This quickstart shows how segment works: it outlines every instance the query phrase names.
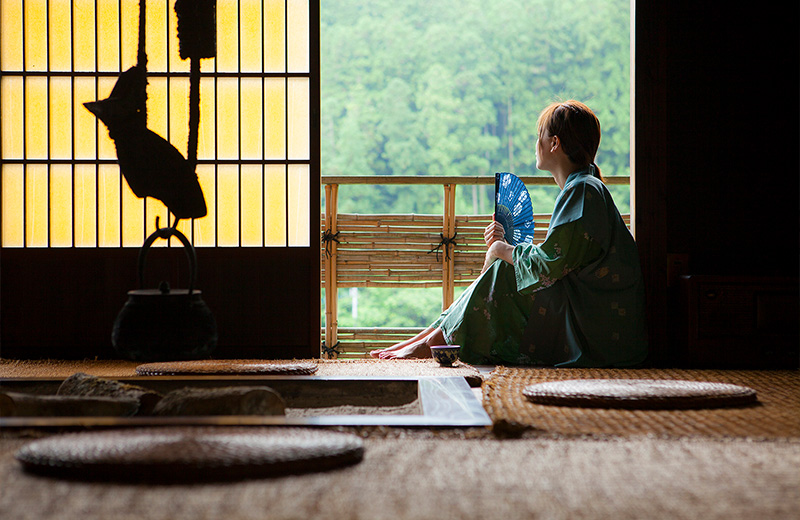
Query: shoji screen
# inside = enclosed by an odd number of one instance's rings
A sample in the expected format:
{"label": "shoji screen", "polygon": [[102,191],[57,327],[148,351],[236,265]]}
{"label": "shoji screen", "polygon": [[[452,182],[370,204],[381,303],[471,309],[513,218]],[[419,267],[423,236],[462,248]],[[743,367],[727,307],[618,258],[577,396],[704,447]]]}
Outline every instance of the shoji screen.
{"label": "shoji screen", "polygon": [[[105,127],[82,104],[107,97],[119,73],[136,64],[139,0],[0,0],[0,69],[0,92],[2,163],[0,241],[3,247],[138,247],[154,227],[156,215],[166,222],[166,209],[157,199],[137,199],[120,175],[113,143]],[[202,60],[201,105],[197,172],[207,200],[209,215],[194,221],[182,221],[178,227],[198,246],[311,246],[310,208],[311,174],[311,87],[309,2],[302,0],[217,0],[217,58]],[[148,127],[186,154],[188,130],[189,62],[179,59],[174,0],[146,0],[146,49],[148,57]]]}
{"label": "shoji screen", "polygon": [[[157,215],[165,223],[167,210],[157,199],[136,199],[119,172],[114,144],[105,127],[82,104],[107,97],[120,73],[137,62],[139,0],[0,0],[0,294],[0,345],[2,357],[86,358],[116,356],[110,345],[110,329],[130,290],[138,287],[136,257],[145,238],[154,228]],[[198,288],[215,315],[219,331],[218,357],[304,357],[318,355],[320,342],[319,145],[319,4],[317,0],[216,0],[217,56],[201,62],[201,104],[197,172],[207,200],[208,216],[178,225],[198,249]],[[188,135],[189,63],[180,59],[174,0],[146,0],[146,43],[148,79],[148,127],[186,155]],[[148,285],[166,278],[175,287],[186,287],[187,268],[185,254],[159,246],[148,255]]]}

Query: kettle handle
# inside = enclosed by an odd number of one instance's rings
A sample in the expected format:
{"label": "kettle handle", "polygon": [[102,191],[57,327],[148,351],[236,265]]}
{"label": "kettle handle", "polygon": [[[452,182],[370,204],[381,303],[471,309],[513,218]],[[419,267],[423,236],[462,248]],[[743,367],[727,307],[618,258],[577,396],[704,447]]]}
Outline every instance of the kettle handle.
{"label": "kettle handle", "polygon": [[190,265],[190,281],[188,291],[188,295],[192,294],[196,278],[197,262],[195,249],[184,234],[175,228],[158,228],[146,239],[140,250],[138,258],[138,264],[139,282],[140,288],[144,288],[144,270],[147,252],[154,241],[159,238],[167,239],[173,236],[177,237],[183,245]]}

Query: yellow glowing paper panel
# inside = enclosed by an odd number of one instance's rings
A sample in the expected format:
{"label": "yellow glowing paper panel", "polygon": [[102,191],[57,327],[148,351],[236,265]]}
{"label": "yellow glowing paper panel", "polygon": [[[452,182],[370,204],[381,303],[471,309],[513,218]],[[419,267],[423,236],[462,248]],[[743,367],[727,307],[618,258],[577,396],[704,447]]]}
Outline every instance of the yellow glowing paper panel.
{"label": "yellow glowing paper panel", "polygon": [[0,109],[2,113],[1,121],[2,127],[2,158],[19,159],[24,158],[24,148],[25,138],[24,134],[23,79],[19,77],[3,77],[1,81],[2,96],[0,100]]}
{"label": "yellow glowing paper panel", "polygon": [[304,0],[287,0],[287,31],[291,36],[288,40],[287,56],[288,58],[288,72],[309,72],[309,9],[308,2]]}
{"label": "yellow glowing paper panel", "polygon": [[98,245],[102,247],[119,247],[121,243],[121,177],[117,165],[100,165],[98,171],[98,226],[99,230]]}
{"label": "yellow glowing paper panel", "polygon": [[262,159],[263,149],[263,130],[264,126],[263,115],[263,85],[261,79],[253,78],[242,78],[240,92],[241,100],[240,113],[241,128],[241,159]]}
{"label": "yellow glowing paper panel", "polygon": [[[174,34],[168,34],[167,27],[167,9],[171,9],[172,2],[161,0],[147,0],[146,9],[146,48],[148,59],[147,67],[148,71],[157,72],[164,72],[168,70],[167,63],[167,40],[168,36],[174,38]],[[176,40],[169,43],[177,45]]]}
{"label": "yellow glowing paper panel", "polygon": [[239,95],[238,80],[230,78],[220,78],[217,82],[217,122],[218,126],[217,137],[217,159],[239,159],[239,137],[238,133],[239,123]]}
{"label": "yellow glowing paper panel", "polygon": [[263,70],[266,72],[283,72],[286,70],[285,23],[285,15],[286,9],[284,0],[266,0],[264,3],[264,27],[263,31],[264,43],[264,59]]}
{"label": "yellow glowing paper panel", "polygon": [[264,146],[266,159],[284,159],[286,155],[286,93],[286,81],[282,78],[266,78],[264,82],[264,107],[265,115]]}
{"label": "yellow glowing paper panel", "polygon": [[[24,4],[24,17],[25,31],[28,35],[40,33],[43,28],[47,27],[47,4],[46,0],[26,0]],[[25,49],[25,68],[29,71],[43,71],[47,70],[47,42],[45,38],[34,38],[28,37],[24,43]]]}
{"label": "yellow glowing paper panel", "polygon": [[[125,70],[137,64],[139,7],[139,0],[121,0],[120,5],[120,26],[119,37],[121,41],[121,70]],[[113,0],[105,0],[102,4],[112,3]],[[148,59],[150,53],[148,48]]]}
{"label": "yellow glowing paper panel", "polygon": [[48,49],[50,70],[57,71],[67,71],[71,70],[71,28],[70,24],[71,16],[71,2],[50,2],[49,9],[49,47]]}
{"label": "yellow glowing paper panel", "polygon": [[48,178],[47,165],[27,165],[26,170],[25,212],[26,230],[27,247],[48,247],[47,207],[48,201]]}
{"label": "yellow glowing paper panel", "polygon": [[242,1],[239,6],[239,44],[241,49],[239,69],[244,72],[261,72],[262,68],[262,27],[261,23],[262,17],[261,6],[259,2],[251,1]]}
{"label": "yellow glowing paper panel", "polygon": [[216,143],[215,98],[216,82],[212,79],[201,79],[200,88],[200,123],[198,131],[198,159],[215,159]]}
{"label": "yellow glowing paper panel", "polygon": [[98,4],[97,23],[97,68],[101,71],[115,71],[119,70],[120,64],[120,50],[119,25],[120,9],[118,4],[114,2],[104,2]]}
{"label": "yellow glowing paper panel", "polygon": [[50,159],[70,159],[72,155],[72,92],[70,79],[62,77],[50,78],[49,93],[49,122],[45,122],[49,128]]}
{"label": "yellow glowing paper panel", "polygon": [[44,159],[48,158],[48,143],[47,136],[48,132],[47,91],[47,78],[41,77],[28,77],[25,82],[26,94],[24,107],[25,111],[25,132],[26,154],[27,158]]}
{"label": "yellow glowing paper panel", "polygon": [[217,240],[219,246],[239,246],[239,170],[237,165],[219,165],[217,175]]}
{"label": "yellow glowing paper panel", "polygon": [[74,190],[73,194],[74,202],[73,213],[74,239],[76,247],[94,247],[97,239],[96,225],[97,219],[97,171],[94,165],[79,164],[74,167]]}
{"label": "yellow glowing paper panel", "polygon": [[308,160],[310,156],[310,130],[309,119],[310,99],[309,80],[304,78],[290,78],[288,94],[288,139],[289,151],[288,155],[290,159]]}
{"label": "yellow glowing paper panel", "polygon": [[[74,27],[72,34],[72,55],[75,71],[94,71],[96,67],[95,30],[95,3],[90,0],[79,0],[74,2],[72,23]],[[108,2],[98,2],[99,6]],[[30,32],[27,39],[32,39]]]}
{"label": "yellow glowing paper panel", "polygon": [[49,215],[50,247],[72,247],[72,241],[72,169],[70,165],[56,164],[50,166],[49,201]]}
{"label": "yellow glowing paper panel", "polygon": [[25,191],[24,180],[24,167],[20,165],[2,165],[2,196],[0,200],[2,215],[2,245],[13,247],[22,247],[24,243],[24,217],[22,209],[24,204]]}
{"label": "yellow glowing paper panel", "polygon": [[241,246],[261,246],[263,231],[262,206],[263,202],[262,195],[263,171],[261,165],[242,165],[240,182],[241,188],[241,212],[242,216],[241,229]]}
{"label": "yellow glowing paper panel", "polygon": [[4,70],[23,70],[23,60],[22,21],[23,17],[21,0],[0,0],[0,26],[2,29],[0,32],[0,66]]}
{"label": "yellow glowing paper panel", "polygon": [[238,34],[238,26],[239,22],[238,11],[238,2],[235,0],[217,0],[216,10],[217,30],[217,48],[215,62],[217,71],[222,72],[235,72],[238,68],[239,49]]}
{"label": "yellow glowing paper panel", "polygon": [[286,165],[266,165],[264,175],[264,246],[286,246]]}
{"label": "yellow glowing paper panel", "polygon": [[[309,68],[309,14],[307,2],[299,0],[290,0],[287,6],[284,1],[269,0],[263,1],[263,10],[259,2],[251,1],[217,0],[217,48],[216,67],[219,72],[286,72],[286,55],[289,59],[289,72],[308,72]],[[289,32],[289,47],[286,46],[286,32],[287,28]]]}

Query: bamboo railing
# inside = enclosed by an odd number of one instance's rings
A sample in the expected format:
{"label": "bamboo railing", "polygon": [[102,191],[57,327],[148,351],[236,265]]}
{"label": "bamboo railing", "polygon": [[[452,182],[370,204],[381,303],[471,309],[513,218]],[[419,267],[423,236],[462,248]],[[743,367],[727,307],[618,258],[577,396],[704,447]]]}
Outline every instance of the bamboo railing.
{"label": "bamboo railing", "polygon": [[[325,193],[325,211],[321,221],[321,243],[322,284],[325,289],[325,325],[323,333],[322,357],[367,357],[370,350],[390,345],[418,333],[420,328],[338,328],[338,288],[363,287],[415,288],[442,287],[443,310],[452,303],[456,287],[468,286],[481,271],[485,253],[483,231],[491,220],[491,215],[455,215],[456,188],[460,185],[494,185],[494,176],[478,177],[376,176],[322,176]],[[384,185],[441,185],[443,189],[444,210],[442,215],[402,214],[339,214],[338,209],[338,186],[353,184]],[[536,242],[544,241],[551,214],[535,214],[536,226],[534,236]],[[520,177],[527,186],[553,186],[552,177]],[[606,177],[606,184],[629,185],[629,177]],[[628,215],[624,215],[626,223],[630,224]]]}

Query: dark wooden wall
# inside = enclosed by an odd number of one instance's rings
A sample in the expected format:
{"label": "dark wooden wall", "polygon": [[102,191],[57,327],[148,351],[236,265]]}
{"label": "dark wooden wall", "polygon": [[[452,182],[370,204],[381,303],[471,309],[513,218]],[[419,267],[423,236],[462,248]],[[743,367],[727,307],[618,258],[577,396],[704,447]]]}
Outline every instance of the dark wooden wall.
{"label": "dark wooden wall", "polygon": [[[127,291],[139,288],[137,262],[139,250],[134,247],[99,251],[92,249],[2,249],[0,296],[1,356],[9,358],[45,358],[68,359],[120,357],[111,347],[112,324],[127,299]],[[216,318],[219,340],[214,356],[224,358],[301,358],[318,357],[320,336],[319,289],[319,251],[315,248],[306,248],[198,248],[197,288]],[[182,248],[150,248],[145,268],[145,288],[156,288],[161,280],[168,280],[172,288],[187,288],[189,276],[188,262]]]}
{"label": "dark wooden wall", "polygon": [[800,163],[798,52],[800,48],[798,3],[754,7],[750,5],[706,2],[636,2],[636,138],[635,149],[636,173],[637,234],[647,283],[653,360],[660,364],[676,364],[683,339],[675,334],[682,303],[678,291],[668,283],[668,264],[678,258],[686,274],[796,278],[798,274],[800,233],[798,206]]}

